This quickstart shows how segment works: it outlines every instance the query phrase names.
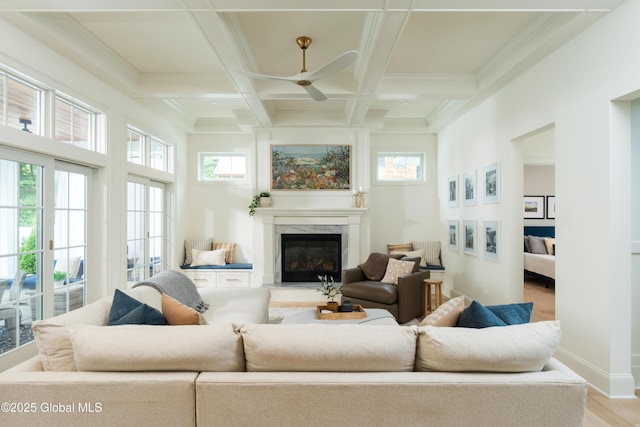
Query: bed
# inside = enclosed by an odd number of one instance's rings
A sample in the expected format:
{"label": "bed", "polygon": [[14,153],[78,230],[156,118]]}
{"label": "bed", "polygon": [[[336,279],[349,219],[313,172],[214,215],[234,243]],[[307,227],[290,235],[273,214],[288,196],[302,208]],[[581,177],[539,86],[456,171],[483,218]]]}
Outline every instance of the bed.
{"label": "bed", "polygon": [[524,226],[524,269],[525,273],[530,273],[536,276],[555,282],[555,227],[551,226]]}

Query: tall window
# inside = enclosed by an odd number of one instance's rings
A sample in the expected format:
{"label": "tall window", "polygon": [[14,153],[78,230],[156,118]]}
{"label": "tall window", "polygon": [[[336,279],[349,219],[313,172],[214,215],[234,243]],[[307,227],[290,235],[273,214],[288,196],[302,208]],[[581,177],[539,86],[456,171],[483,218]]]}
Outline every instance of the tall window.
{"label": "tall window", "polygon": [[43,249],[42,235],[43,207],[43,167],[35,164],[0,158],[0,218],[2,225],[2,233],[0,237],[0,354],[17,348],[33,340],[30,325],[33,319],[41,317],[42,282],[41,278]]}
{"label": "tall window", "polygon": [[93,150],[95,149],[95,139],[94,135],[95,123],[95,114],[87,109],[69,101],[56,96],[55,107],[55,140],[83,148]]}
{"label": "tall window", "polygon": [[32,85],[0,71],[0,123],[9,127],[23,130],[37,134],[41,134],[41,108],[43,91]]}
{"label": "tall window", "polygon": [[163,184],[152,182],[142,179],[131,179],[128,183],[127,194],[127,282],[136,282],[152,276],[163,270],[165,228],[165,190]]}
{"label": "tall window", "polygon": [[147,166],[154,169],[167,172],[173,172],[172,163],[172,157],[173,153],[172,146],[163,142],[158,139],[145,134],[129,127],[128,131],[127,150],[127,160],[132,163]]}

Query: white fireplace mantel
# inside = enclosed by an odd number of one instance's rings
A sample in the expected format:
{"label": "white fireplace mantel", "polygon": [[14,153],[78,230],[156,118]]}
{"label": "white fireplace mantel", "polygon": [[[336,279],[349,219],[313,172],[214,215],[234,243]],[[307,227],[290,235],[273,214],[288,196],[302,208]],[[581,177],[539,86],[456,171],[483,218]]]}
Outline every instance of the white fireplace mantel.
{"label": "white fireplace mantel", "polygon": [[296,226],[346,226],[347,244],[346,268],[354,267],[361,262],[361,254],[369,245],[369,223],[366,215],[368,208],[256,208],[254,234],[254,280],[264,283],[276,283],[276,254],[280,252],[276,245],[276,227],[289,225]]}

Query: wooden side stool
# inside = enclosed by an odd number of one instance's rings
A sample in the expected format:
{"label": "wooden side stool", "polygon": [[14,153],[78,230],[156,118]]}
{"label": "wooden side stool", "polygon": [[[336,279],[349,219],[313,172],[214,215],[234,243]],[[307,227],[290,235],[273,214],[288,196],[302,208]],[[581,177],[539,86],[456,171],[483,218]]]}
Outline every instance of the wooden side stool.
{"label": "wooden side stool", "polygon": [[[441,289],[442,282],[441,280],[433,279],[423,279],[426,295],[426,310],[425,314],[431,313],[437,309],[442,302],[442,287]],[[434,285],[435,300],[435,304],[432,304],[431,289],[431,285]]]}

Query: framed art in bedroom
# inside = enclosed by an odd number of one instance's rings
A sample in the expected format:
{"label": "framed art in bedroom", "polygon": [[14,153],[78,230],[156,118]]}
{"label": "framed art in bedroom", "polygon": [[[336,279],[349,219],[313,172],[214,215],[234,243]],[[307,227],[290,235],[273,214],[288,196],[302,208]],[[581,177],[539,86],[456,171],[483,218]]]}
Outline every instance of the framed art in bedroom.
{"label": "framed art in bedroom", "polygon": [[546,215],[547,219],[555,219],[556,217],[556,212],[555,214],[556,209],[555,202],[555,196],[547,196],[546,199]]}
{"label": "framed art in bedroom", "polygon": [[530,196],[524,195],[523,213],[525,219],[545,219],[545,196]]}

